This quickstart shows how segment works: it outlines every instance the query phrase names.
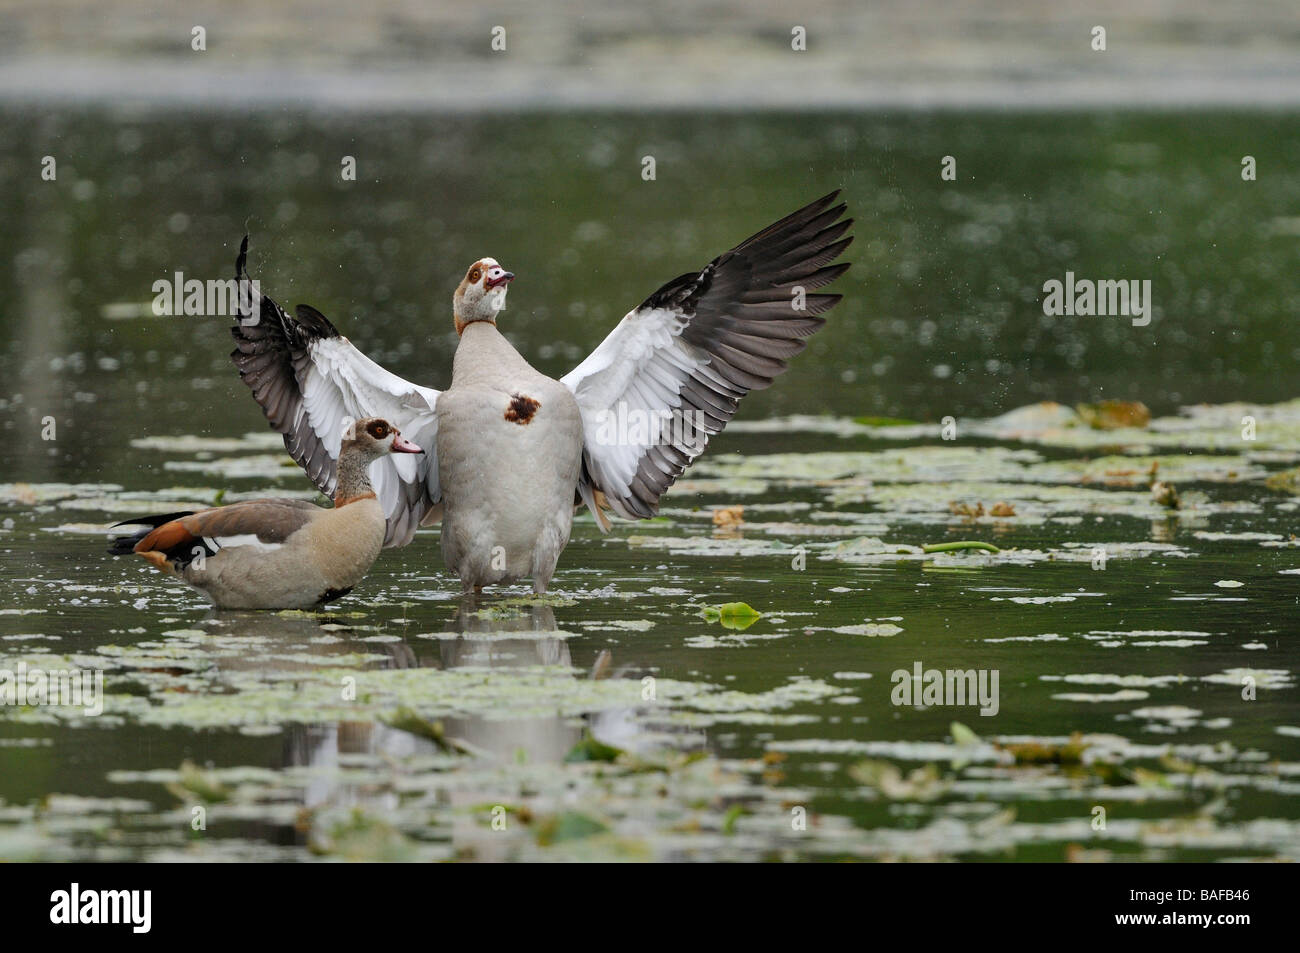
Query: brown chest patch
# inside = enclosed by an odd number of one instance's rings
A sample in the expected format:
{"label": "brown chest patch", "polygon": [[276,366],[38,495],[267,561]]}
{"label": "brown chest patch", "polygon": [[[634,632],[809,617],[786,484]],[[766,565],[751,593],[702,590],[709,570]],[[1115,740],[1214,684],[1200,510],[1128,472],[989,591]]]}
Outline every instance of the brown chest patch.
{"label": "brown chest patch", "polygon": [[525,395],[513,394],[504,415],[504,420],[522,425],[530,423],[540,406],[540,402]]}

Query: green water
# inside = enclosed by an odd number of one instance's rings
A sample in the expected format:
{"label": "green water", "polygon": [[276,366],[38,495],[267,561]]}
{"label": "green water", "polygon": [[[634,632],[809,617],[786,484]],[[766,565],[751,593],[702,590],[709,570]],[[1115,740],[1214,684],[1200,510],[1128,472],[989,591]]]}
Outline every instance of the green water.
{"label": "green water", "polygon": [[[98,718],[46,706],[0,706],[0,858],[621,858],[1192,859],[1300,857],[1300,714],[1297,703],[1295,498],[1264,480],[1300,462],[1294,317],[1300,298],[1300,127],[1292,114],[640,116],[322,119],[288,115],[7,113],[0,153],[0,427],[0,670],[28,664],[105,670],[109,700]],[[320,617],[222,614],[140,563],[103,556],[106,525],[134,514],[278,493],[312,496],[231,368],[226,323],[211,317],[142,317],[160,277],[228,278],[241,235],[252,233],[251,270],[281,303],[311,302],[377,361],[422,384],[445,385],[455,345],[448,298],[468,263],[490,254],[519,275],[500,326],[541,371],[562,375],[647,293],[830,188],[841,188],[857,223],[840,307],[776,387],[747,397],[737,421],[665,500],[662,519],[600,533],[582,517],[545,602],[527,602],[522,585],[463,606],[432,529],[382,556],[363,585]],[[1044,318],[1040,288],[1069,270],[1081,277],[1150,279],[1156,308],[1149,328],[1115,317]],[[998,672],[998,710],[892,704],[892,673],[915,666]],[[1140,399],[1157,418],[1147,431],[977,424],[1034,401],[1087,402]],[[741,600],[763,614],[748,629],[729,629],[703,610]],[[563,760],[587,734],[626,752],[610,763]],[[917,546],[966,538],[995,542],[1002,552],[923,555]],[[1184,499],[1172,512],[1147,493],[1152,462]],[[744,504],[740,529],[715,529],[714,508]],[[909,430],[853,425],[867,415],[926,422]],[[419,734],[435,721],[457,745],[444,749]],[[940,181],[941,156],[957,158],[957,182]],[[1256,156],[1258,180],[1241,180],[1241,156]],[[342,157],[356,157],[357,181],[340,180]],[[957,440],[941,439],[939,420],[957,418]],[[41,180],[44,155],[56,156],[57,180]],[[656,180],[642,180],[644,155],[656,157]],[[1242,440],[1242,417],[1257,419],[1255,440]]]}

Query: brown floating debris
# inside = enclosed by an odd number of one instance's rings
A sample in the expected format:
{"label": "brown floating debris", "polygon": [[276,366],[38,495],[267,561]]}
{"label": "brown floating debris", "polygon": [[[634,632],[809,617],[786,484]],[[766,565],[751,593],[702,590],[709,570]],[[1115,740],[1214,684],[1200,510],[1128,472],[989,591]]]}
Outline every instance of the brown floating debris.
{"label": "brown floating debris", "polygon": [[1076,410],[1082,420],[1092,428],[1102,430],[1110,430],[1124,428],[1144,428],[1149,425],[1151,417],[1149,409],[1143,403],[1136,401],[1123,401],[1110,399],[1091,404],[1078,404]]}
{"label": "brown floating debris", "polygon": [[1151,494],[1154,502],[1171,509],[1177,509],[1181,506],[1179,496],[1174,484],[1163,481],[1156,481],[1151,484]]}
{"label": "brown floating debris", "polygon": [[727,528],[738,526],[743,523],[744,505],[734,505],[725,507],[716,508],[712,514],[712,520],[714,527]]}

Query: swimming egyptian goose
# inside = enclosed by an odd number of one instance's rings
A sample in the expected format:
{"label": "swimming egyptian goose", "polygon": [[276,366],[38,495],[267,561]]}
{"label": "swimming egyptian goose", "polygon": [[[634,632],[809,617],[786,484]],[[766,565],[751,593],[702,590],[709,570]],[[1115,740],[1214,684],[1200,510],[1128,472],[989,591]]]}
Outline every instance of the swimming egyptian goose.
{"label": "swimming egyptian goose", "polygon": [[369,464],[390,454],[419,454],[424,452],[384,419],[370,418],[355,422],[340,420],[338,473],[333,490],[334,508],[325,509],[303,500],[265,499],[238,503],[195,512],[182,512],[125,521],[117,526],[138,525],[149,527],[132,535],[115,538],[108,551],[113,555],[138,554],[164,573],[173,574],[207,595],[220,609],[275,609],[308,608],[345,596],[367,572],[383,547],[387,519],[369,479]]}
{"label": "swimming egyptian goose", "polygon": [[843,274],[849,263],[832,264],[852,241],[836,191],[775,223],[703,267],[670,281],[625,316],[589,357],[558,381],[531,367],[495,326],[514,275],[490,257],[474,262],[453,294],[453,317],[459,337],[450,388],[442,392],[398,378],[359,352],[318,310],[299,304],[294,319],[260,291],[246,273],[247,236],[237,259],[240,317],[234,329],[233,362],[290,453],[325,493],[335,489],[339,421],[348,415],[382,414],[433,451],[420,458],[385,458],[371,471],[387,521],[386,545],[405,545],[420,526],[441,520],[445,564],[459,576],[466,591],[531,576],[534,592],[545,592],[570,533],[575,507],[588,505],[603,533],[609,529],[605,508],[628,520],[654,516],[660,497],[736,412],[739,400],[752,389],[769,386],[820,327],[840,295],[815,292]]}

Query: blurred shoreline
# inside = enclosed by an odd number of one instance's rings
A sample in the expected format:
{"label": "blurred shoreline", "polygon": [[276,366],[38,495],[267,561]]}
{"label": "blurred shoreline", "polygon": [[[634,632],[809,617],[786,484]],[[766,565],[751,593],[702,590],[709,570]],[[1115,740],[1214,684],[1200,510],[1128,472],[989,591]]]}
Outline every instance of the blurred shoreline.
{"label": "blurred shoreline", "polygon": [[[500,0],[488,10],[425,0],[383,0],[365,7],[293,0],[262,6],[233,2],[217,7],[185,0],[144,0],[105,8],[85,0],[50,0],[40,5],[0,0],[0,103],[101,104],[154,107],[462,112],[586,109],[739,110],[1179,108],[1212,107],[1285,109],[1300,105],[1300,7],[1292,0],[1264,0],[1239,6],[1205,0],[1100,0],[1042,5],[1028,0],[945,2],[938,0],[823,0],[792,7],[777,0],[669,0],[651,5],[622,1],[600,4]],[[1096,26],[1106,29],[1106,50],[1093,50]]]}
{"label": "blurred shoreline", "polygon": [[1102,83],[1043,78],[1028,82],[1004,80],[914,82],[901,88],[890,85],[851,85],[811,76],[794,85],[764,85],[759,81],[693,86],[687,91],[617,81],[587,82],[582,76],[541,88],[527,71],[481,70],[444,75],[436,71],[388,73],[353,72],[342,78],[327,72],[266,68],[236,71],[187,68],[167,63],[69,66],[43,61],[0,64],[0,106],[116,106],[145,109],[240,109],[273,110],[288,107],[330,111],[419,112],[462,114],[490,110],[506,113],[579,110],[730,111],[797,111],[989,109],[993,110],[1200,109],[1288,110],[1300,106],[1300,70],[1281,84],[1266,76],[1240,76],[1170,82],[1151,77]]}

